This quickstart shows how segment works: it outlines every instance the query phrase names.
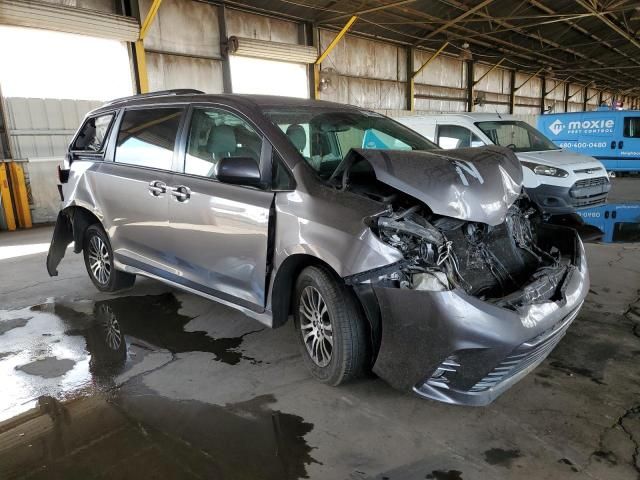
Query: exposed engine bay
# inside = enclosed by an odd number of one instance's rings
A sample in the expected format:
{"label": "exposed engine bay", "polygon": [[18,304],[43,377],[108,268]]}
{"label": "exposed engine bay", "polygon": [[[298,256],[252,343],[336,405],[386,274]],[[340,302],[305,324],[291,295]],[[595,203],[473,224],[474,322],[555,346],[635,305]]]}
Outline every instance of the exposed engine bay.
{"label": "exposed engine bay", "polygon": [[[350,181],[342,180],[342,187],[384,203],[388,209],[382,214],[368,219],[369,226],[382,241],[402,252],[405,260],[392,266],[392,270],[370,272],[369,281],[384,282],[385,286],[427,291],[463,290],[468,294],[503,307],[515,310],[528,305],[550,301],[562,301],[562,285],[576,264],[576,247],[573,235],[563,235],[564,228],[544,224],[541,212],[523,193],[508,208],[502,222],[495,225],[435,214],[428,206],[414,198],[378,181],[370,170],[361,168],[344,170]],[[357,281],[365,280],[362,275]]]}
{"label": "exposed engine bay", "polygon": [[[384,242],[402,251],[407,262],[395,275],[400,288],[437,291],[459,288],[476,297],[514,308],[533,302],[552,300],[571,266],[570,256],[562,256],[560,249],[554,246],[546,250],[539,245],[536,231],[540,221],[536,209],[528,205],[526,198],[522,198],[510,208],[506,222],[497,226],[429,215],[424,207],[415,206],[395,211],[389,216],[380,216],[376,220],[377,233]],[[512,295],[525,285],[530,289],[525,293]]]}

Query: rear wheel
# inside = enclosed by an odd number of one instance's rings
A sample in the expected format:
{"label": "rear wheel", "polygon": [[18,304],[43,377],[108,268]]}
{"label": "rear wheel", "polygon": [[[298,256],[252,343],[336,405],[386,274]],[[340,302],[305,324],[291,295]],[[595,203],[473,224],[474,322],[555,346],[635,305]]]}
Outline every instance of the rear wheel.
{"label": "rear wheel", "polygon": [[114,266],[112,249],[107,235],[101,226],[95,224],[88,227],[85,233],[83,249],[86,269],[92,281],[98,290],[105,292],[113,292],[131,287],[135,281],[135,275],[116,270]]}
{"label": "rear wheel", "polygon": [[297,280],[295,293],[294,318],[304,363],[313,375],[322,382],[335,386],[349,381],[361,375],[365,368],[369,352],[365,320],[352,292],[326,269],[321,267],[308,267],[302,271]]}

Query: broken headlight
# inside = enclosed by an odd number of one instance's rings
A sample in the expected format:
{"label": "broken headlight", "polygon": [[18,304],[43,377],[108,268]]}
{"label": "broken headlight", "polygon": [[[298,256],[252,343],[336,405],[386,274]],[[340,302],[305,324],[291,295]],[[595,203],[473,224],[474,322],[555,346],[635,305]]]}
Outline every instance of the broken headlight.
{"label": "broken headlight", "polygon": [[407,262],[399,273],[401,287],[425,291],[444,291],[452,288],[450,277],[451,264],[452,260],[451,243],[447,241],[440,231],[421,216],[409,212],[391,217],[381,217],[377,219],[377,227],[379,238],[385,242],[401,251]]}

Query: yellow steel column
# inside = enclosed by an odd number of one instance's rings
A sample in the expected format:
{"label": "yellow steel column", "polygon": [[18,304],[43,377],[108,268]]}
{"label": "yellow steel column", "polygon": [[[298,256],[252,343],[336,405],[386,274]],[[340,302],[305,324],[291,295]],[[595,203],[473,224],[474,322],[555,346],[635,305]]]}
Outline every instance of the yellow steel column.
{"label": "yellow steel column", "polygon": [[135,43],[135,52],[139,83],[140,93],[147,93],[149,90],[147,69],[146,66],[146,57],[144,47],[144,39],[153,21],[162,2],[162,0],[154,0],[140,28],[139,38]]}
{"label": "yellow steel column", "polygon": [[149,89],[148,84],[148,77],[146,65],[146,57],[144,47],[144,43],[142,39],[140,39],[135,42],[135,52],[138,75],[140,93],[148,93]]}
{"label": "yellow steel column", "polygon": [[314,86],[314,98],[317,99],[319,95],[319,85],[320,69],[320,65],[324,60],[331,52],[344,36],[355,22],[359,18],[354,15],[349,20],[343,27],[340,31],[323,52],[319,56],[316,60],[314,66],[314,75],[315,79]]}
{"label": "yellow steel column", "polygon": [[415,100],[414,95],[415,85],[414,81],[416,76],[434,60],[448,45],[450,43],[447,41],[426,61],[414,72],[409,72],[410,76],[409,89],[410,87],[411,102],[410,109],[412,112],[415,108]]}
{"label": "yellow steel column", "polygon": [[32,222],[28,198],[26,183],[23,168],[18,162],[12,162],[8,164],[13,192],[13,200],[16,207],[18,226],[21,228],[32,228]]}
{"label": "yellow steel column", "polygon": [[9,188],[8,178],[5,163],[0,162],[0,195],[2,207],[7,225],[8,230],[12,231],[16,229],[16,225],[13,210],[13,206],[10,189]]}
{"label": "yellow steel column", "polygon": [[326,58],[339,42],[355,22],[358,17],[353,15],[349,20],[343,27],[340,31],[321,55],[317,59],[315,63],[317,65],[321,64],[324,59]]}

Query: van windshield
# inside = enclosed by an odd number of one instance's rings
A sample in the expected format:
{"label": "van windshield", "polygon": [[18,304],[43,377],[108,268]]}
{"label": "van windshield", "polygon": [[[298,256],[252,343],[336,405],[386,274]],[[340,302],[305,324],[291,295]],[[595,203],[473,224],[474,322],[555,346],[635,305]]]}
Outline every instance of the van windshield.
{"label": "van windshield", "polygon": [[439,149],[439,147],[412,130],[380,114],[373,112],[333,108],[283,107],[264,110],[267,117],[284,132],[289,140],[312,168],[324,178],[329,178],[340,163],[352,148],[395,150],[426,150]]}
{"label": "van windshield", "polygon": [[557,146],[536,129],[524,122],[520,121],[515,121],[506,120],[502,121],[494,121],[476,122],[475,124],[494,144],[506,147],[511,149],[515,152],[527,152],[536,151],[559,150]]}

